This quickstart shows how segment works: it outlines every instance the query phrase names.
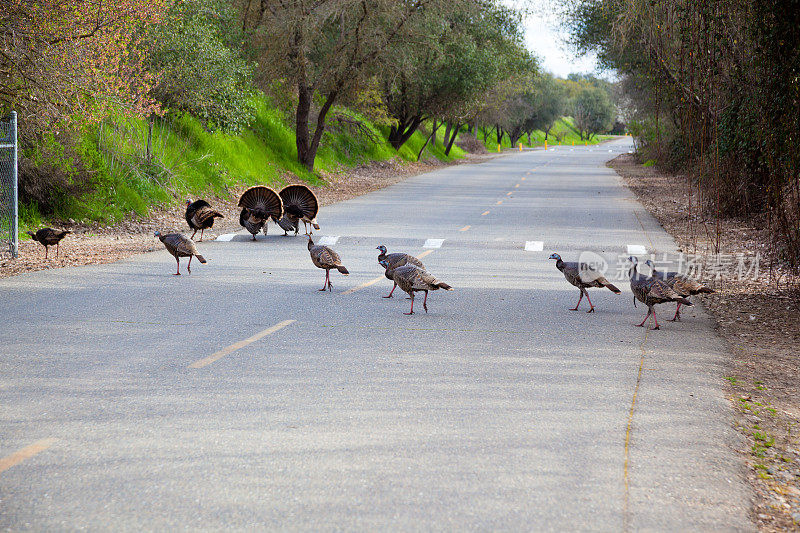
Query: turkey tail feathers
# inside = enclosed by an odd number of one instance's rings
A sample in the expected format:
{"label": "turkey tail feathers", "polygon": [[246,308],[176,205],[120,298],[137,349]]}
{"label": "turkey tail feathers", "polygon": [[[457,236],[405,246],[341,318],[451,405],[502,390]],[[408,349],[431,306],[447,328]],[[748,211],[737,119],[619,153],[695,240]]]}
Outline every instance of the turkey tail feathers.
{"label": "turkey tail feathers", "polygon": [[205,258],[201,255],[197,254],[195,254],[195,256],[202,264],[206,264],[207,262]]}
{"label": "turkey tail feathers", "polygon": [[441,282],[437,284],[437,287],[442,288],[440,289],[448,290],[452,291],[453,289],[451,286],[443,282]]}
{"label": "turkey tail feathers", "polygon": [[346,275],[349,275],[349,272],[344,266],[340,265],[336,267],[339,272]]}
{"label": "turkey tail feathers", "polygon": [[266,219],[268,218],[279,219],[283,213],[283,202],[281,198],[275,191],[268,187],[262,186],[254,186],[245,191],[242,195],[239,200],[238,206],[246,208],[252,213],[260,218]]}
{"label": "turkey tail feathers", "polygon": [[616,294],[621,294],[621,290],[617,288],[617,287],[606,280],[606,282],[602,284],[610,290]]}
{"label": "turkey tail feathers", "polygon": [[[319,203],[315,194],[307,186],[299,184],[289,185],[282,189],[279,194],[287,210],[292,205],[292,211],[301,213],[300,217],[310,221],[315,219],[319,210]],[[317,225],[314,229],[320,229]]]}

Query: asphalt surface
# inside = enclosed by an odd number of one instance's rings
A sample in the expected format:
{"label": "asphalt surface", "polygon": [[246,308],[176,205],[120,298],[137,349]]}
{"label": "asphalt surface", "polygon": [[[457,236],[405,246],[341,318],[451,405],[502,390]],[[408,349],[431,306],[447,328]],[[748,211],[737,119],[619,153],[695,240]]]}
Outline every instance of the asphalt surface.
{"label": "asphalt surface", "polygon": [[[610,531],[631,530],[753,530],[743,467],[733,451],[732,413],[723,394],[724,348],[701,309],[686,309],[683,323],[666,322],[674,307],[661,306],[662,330],[635,328],[647,309],[633,306],[627,281],[612,280],[624,293],[592,289],[593,314],[570,311],[579,295],[547,258],[553,251],[572,261],[584,250],[599,254],[610,263],[609,278],[614,278],[629,245],[645,246],[647,253],[674,252],[676,246],[603,162],[629,149],[627,138],[596,147],[561,147],[510,154],[478,165],[451,166],[322,210],[320,236],[339,237],[335,245],[351,275],[331,274],[333,292],[319,292],[325,273],[311,265],[304,236],[286,237],[273,225],[269,236],[250,243],[245,236],[198,245],[208,262],[177,278],[173,257],[163,250],[112,264],[36,272],[0,281],[0,530],[406,530]],[[375,246],[421,255],[427,239],[445,239],[423,259],[429,270],[456,290],[431,292],[426,315],[418,299],[414,316],[403,315],[410,303],[398,289],[390,300]]]}

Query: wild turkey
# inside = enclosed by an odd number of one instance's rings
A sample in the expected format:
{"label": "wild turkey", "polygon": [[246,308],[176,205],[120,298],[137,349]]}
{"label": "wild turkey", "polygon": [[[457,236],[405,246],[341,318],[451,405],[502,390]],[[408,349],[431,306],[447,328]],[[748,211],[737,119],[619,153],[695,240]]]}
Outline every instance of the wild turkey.
{"label": "wild turkey", "polygon": [[[677,272],[658,272],[655,268],[654,262],[648,259],[645,263],[651,267],[653,277],[661,279],[663,281],[682,297],[684,298],[698,294],[710,294],[715,292],[715,291],[686,276],[682,275]],[[678,301],[676,312],[674,316],[670,321],[680,321],[680,316],[679,310],[682,303]]]}
{"label": "wild turkey", "polygon": [[619,289],[608,281],[604,276],[590,265],[586,263],[570,262],[564,262],[558,253],[553,253],[548,259],[556,259],[556,267],[561,271],[568,282],[580,289],[580,298],[575,308],[570,308],[570,310],[577,311],[584,295],[586,296],[591,308],[587,313],[594,312],[594,307],[589,297],[587,288],[594,287],[605,287],[617,294],[622,293]]}
{"label": "wild turkey", "polygon": [[299,224],[298,219],[294,218],[290,218],[286,212],[284,212],[284,215],[279,219],[277,221],[278,226],[285,231],[284,236],[288,236],[288,231],[294,231],[296,236],[299,232]]}
{"label": "wild turkey", "polygon": [[382,260],[378,262],[386,269],[386,275],[391,279],[404,291],[410,295],[411,299],[411,308],[409,313],[403,313],[409,315],[413,314],[414,294],[415,291],[425,291],[425,296],[422,306],[427,314],[427,307],[426,303],[429,290],[439,290],[437,289],[454,290],[451,286],[439,280],[425,270],[414,265],[408,264],[391,269],[387,261]]}
{"label": "wild turkey", "polygon": [[282,217],[283,213],[283,204],[280,196],[273,190],[264,186],[256,186],[250,188],[242,194],[237,205],[243,208],[240,217],[240,224],[252,234],[254,242],[256,234],[263,229],[264,234],[267,235],[267,223],[270,218],[276,221]]}
{"label": "wild turkey", "polygon": [[657,278],[645,276],[637,272],[638,262],[637,258],[632,256],[628,260],[633,264],[629,271],[630,279],[630,286],[634,296],[634,306],[637,299],[648,306],[648,313],[642,322],[636,326],[642,327],[652,313],[654,317],[655,325],[652,329],[656,330],[660,329],[657,320],[654,308],[654,305],[673,301],[685,305],[693,306],[693,304],[679,294],[663,281]]}
{"label": "wild turkey", "polygon": [[[319,204],[315,195],[306,185],[290,185],[282,189],[279,194],[283,202],[285,216],[291,223],[295,231],[296,235],[299,231],[299,221],[303,221],[306,234],[311,234],[308,229],[309,224],[315,229],[321,229],[316,220],[319,208]],[[282,228],[286,231],[290,231],[287,227],[279,222]]]}
{"label": "wild turkey", "polygon": [[190,228],[195,230],[190,238],[193,239],[197,230],[201,231],[200,243],[202,241],[204,229],[209,229],[213,227],[215,218],[224,218],[224,215],[214,209],[203,199],[192,202],[187,199],[186,202],[187,207],[185,214],[185,218]]}
{"label": "wild turkey", "polygon": [[34,233],[30,231],[25,232],[34,240],[38,242],[44,246],[46,251],[45,259],[47,259],[48,253],[48,247],[51,245],[55,245],[57,249],[57,253],[56,257],[58,257],[60,240],[61,240],[68,234],[73,233],[69,230],[55,230],[49,227],[40,229]]}
{"label": "wild turkey", "polygon": [[332,286],[330,281],[329,274],[330,269],[334,268],[344,275],[348,275],[349,271],[341,264],[341,260],[338,254],[329,247],[322,245],[315,245],[310,235],[308,237],[308,248],[313,264],[319,268],[326,270],[326,274],[325,283],[320,291],[328,290],[332,290]]}
{"label": "wild turkey", "polygon": [[393,287],[388,296],[383,296],[383,298],[391,298],[397,284],[389,274],[389,270],[394,269],[409,264],[416,266],[424,270],[425,268],[423,263],[415,257],[411,255],[403,253],[397,253],[387,254],[387,250],[385,246],[381,245],[376,248],[381,252],[378,257],[378,262],[385,261],[388,265],[385,271],[385,275],[389,280],[393,281]]}
{"label": "wild turkey", "polygon": [[173,233],[165,235],[161,234],[160,231],[155,231],[154,236],[158,237],[165,246],[168,251],[176,258],[177,264],[177,270],[175,275],[180,275],[179,266],[179,257],[189,257],[189,261],[187,265],[187,272],[191,272],[190,267],[192,256],[196,256],[199,261],[204,264],[207,263],[206,259],[198,253],[195,243],[188,237],[179,233]]}

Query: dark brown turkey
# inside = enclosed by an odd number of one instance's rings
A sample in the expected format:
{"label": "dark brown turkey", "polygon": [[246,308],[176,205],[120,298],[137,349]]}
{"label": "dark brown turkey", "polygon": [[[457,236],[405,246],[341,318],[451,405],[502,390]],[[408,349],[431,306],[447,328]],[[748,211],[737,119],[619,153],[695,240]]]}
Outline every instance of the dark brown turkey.
{"label": "dark brown turkey", "polygon": [[[652,260],[648,259],[645,263],[651,267],[652,271],[652,276],[663,281],[680,295],[685,298],[689,296],[700,294],[710,294],[715,292],[715,291],[701,284],[695,280],[689,277],[676,272],[658,272]],[[677,306],[676,313],[671,321],[680,321],[680,308],[682,304],[679,300]]]}
{"label": "dark brown turkey", "polygon": [[202,242],[203,234],[204,230],[212,228],[214,223],[215,218],[224,218],[223,214],[211,208],[210,204],[203,199],[192,202],[187,199],[186,204],[187,206],[185,214],[185,218],[190,228],[194,230],[191,239],[196,235],[196,231],[201,230],[200,242]]}
{"label": "dark brown turkey", "polygon": [[587,288],[595,287],[596,288],[605,287],[617,294],[622,293],[619,289],[608,281],[604,276],[590,265],[585,263],[571,262],[564,262],[558,253],[553,253],[548,259],[556,259],[556,267],[561,271],[568,282],[580,289],[580,298],[575,308],[570,308],[570,310],[577,311],[584,295],[585,295],[590,305],[590,309],[587,313],[594,312],[594,307],[589,297]]}
{"label": "dark brown turkey", "polygon": [[341,264],[341,260],[338,254],[329,247],[322,245],[315,245],[310,235],[308,237],[308,248],[313,264],[319,268],[326,270],[326,275],[325,282],[321,291],[332,290],[329,274],[331,269],[335,269],[346,276],[350,272]]}
{"label": "dark brown turkey", "polygon": [[387,250],[385,246],[381,245],[376,248],[381,252],[377,258],[380,265],[383,260],[387,265],[385,268],[385,277],[393,282],[393,287],[388,296],[383,296],[383,298],[391,298],[393,293],[397,285],[393,278],[389,276],[389,271],[399,267],[408,264],[416,266],[424,270],[425,268],[424,264],[417,258],[411,255],[404,253],[397,253],[387,254]]}
{"label": "dark brown turkey", "polygon": [[314,233],[307,228],[309,224],[315,229],[321,229],[316,220],[319,208],[319,203],[314,193],[305,185],[297,184],[295,185],[290,185],[282,189],[279,194],[283,202],[284,212],[284,224],[279,221],[279,225],[283,228],[285,232],[295,230],[296,235],[299,231],[299,222],[302,221],[307,235]]}
{"label": "dark brown turkey", "polygon": [[159,231],[155,231],[154,236],[158,237],[165,246],[168,251],[176,258],[177,264],[177,272],[173,275],[180,275],[179,266],[179,257],[189,257],[189,261],[187,265],[187,272],[191,273],[190,266],[192,257],[196,256],[199,261],[204,264],[207,262],[203,256],[199,254],[194,242],[188,237],[179,233],[174,233],[163,235]]}
{"label": "dark brown turkey", "polygon": [[386,275],[391,279],[404,291],[410,295],[411,299],[411,307],[410,312],[404,314],[409,315],[413,314],[414,296],[414,292],[421,291],[425,291],[425,297],[423,303],[424,310],[427,314],[427,297],[429,291],[441,289],[448,290],[454,290],[451,286],[439,280],[422,268],[409,264],[392,269],[390,269],[387,261],[383,260],[378,262],[386,269]]}
{"label": "dark brown turkey", "polygon": [[279,220],[283,214],[283,204],[281,198],[275,191],[268,187],[262,186],[256,186],[250,188],[242,194],[239,200],[238,206],[243,208],[240,214],[240,224],[252,234],[254,240],[256,240],[256,235],[263,229],[264,234],[267,235],[267,222],[271,218],[275,221]]}
{"label": "dark brown turkey", "polygon": [[636,326],[642,327],[652,313],[656,326],[650,329],[656,330],[660,329],[657,320],[654,308],[655,305],[668,302],[677,302],[684,305],[693,306],[691,302],[683,297],[663,281],[657,278],[646,276],[637,272],[638,265],[638,261],[636,257],[630,256],[629,260],[632,264],[629,272],[630,278],[630,286],[634,296],[634,306],[637,299],[645,304],[648,308],[648,312],[643,321]]}
{"label": "dark brown turkey", "polygon": [[40,229],[34,233],[30,231],[25,232],[34,240],[38,242],[44,246],[46,252],[45,259],[47,259],[48,253],[48,246],[55,245],[57,249],[56,256],[58,258],[59,250],[59,243],[66,235],[72,233],[70,230],[55,230],[49,227]]}

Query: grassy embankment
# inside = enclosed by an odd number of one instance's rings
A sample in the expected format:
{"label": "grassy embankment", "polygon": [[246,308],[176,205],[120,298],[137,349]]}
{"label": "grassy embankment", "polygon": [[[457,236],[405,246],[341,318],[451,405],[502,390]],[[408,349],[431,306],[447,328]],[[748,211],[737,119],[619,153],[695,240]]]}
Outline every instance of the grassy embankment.
{"label": "grassy embankment", "polygon": [[[320,184],[324,173],[365,163],[398,157],[408,161],[415,160],[426,136],[419,131],[397,152],[385,140],[387,131],[344,109],[336,110],[362,122],[366,132],[359,134],[331,122],[318,152],[314,172],[310,172],[297,162],[294,133],[281,112],[264,97],[257,100],[255,119],[247,129],[236,134],[207,131],[198,119],[188,114],[172,115],[154,120],[150,159],[146,158],[147,120],[119,116],[109,117],[102,124],[84,128],[74,154],[69,156],[52,138],[27,156],[36,163],[60,169],[74,180],[90,178],[91,183],[78,194],[53,191],[52,212],[44,216],[36,205],[21,205],[21,230],[38,227],[49,221],[73,219],[84,222],[112,223],[128,216],[145,216],[151,208],[170,205],[187,197],[205,194],[227,195],[228,189],[235,186],[261,184],[280,188],[293,175],[311,184]],[[463,157],[464,152],[455,145],[447,157],[440,138],[435,145],[429,144],[423,157],[434,157],[446,161]]]}

